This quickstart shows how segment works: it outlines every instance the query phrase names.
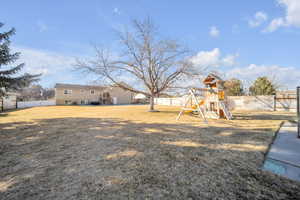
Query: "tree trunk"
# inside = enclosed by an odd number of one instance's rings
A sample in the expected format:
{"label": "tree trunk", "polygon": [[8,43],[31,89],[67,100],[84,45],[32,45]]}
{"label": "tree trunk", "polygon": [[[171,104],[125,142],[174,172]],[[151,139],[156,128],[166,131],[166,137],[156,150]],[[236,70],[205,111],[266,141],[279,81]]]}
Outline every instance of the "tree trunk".
{"label": "tree trunk", "polygon": [[149,112],[156,112],[156,110],[154,108],[154,96],[150,96],[150,107]]}

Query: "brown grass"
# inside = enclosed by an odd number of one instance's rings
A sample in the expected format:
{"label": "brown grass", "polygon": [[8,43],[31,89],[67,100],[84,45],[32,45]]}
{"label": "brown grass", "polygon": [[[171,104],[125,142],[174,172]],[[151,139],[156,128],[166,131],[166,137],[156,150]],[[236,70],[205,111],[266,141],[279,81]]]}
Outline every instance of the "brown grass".
{"label": "brown grass", "polygon": [[54,106],[52,107],[39,107],[8,112],[0,115],[0,199],[300,199],[300,184],[260,170],[264,154],[271,140],[274,133],[282,121],[293,119],[293,115],[281,112],[234,112],[235,119],[231,121],[221,120],[209,120],[208,126],[201,119],[186,115],[178,122],[174,121],[180,108],[172,107],[158,107],[161,112],[146,112],[147,106]]}

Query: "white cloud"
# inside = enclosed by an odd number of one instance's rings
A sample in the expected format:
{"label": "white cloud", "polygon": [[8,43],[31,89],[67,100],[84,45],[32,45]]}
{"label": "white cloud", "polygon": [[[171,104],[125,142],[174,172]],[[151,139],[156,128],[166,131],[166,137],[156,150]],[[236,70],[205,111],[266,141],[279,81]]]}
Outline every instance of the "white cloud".
{"label": "white cloud", "polygon": [[232,54],[234,55],[227,55],[227,56],[223,58],[221,64],[222,62],[224,66],[234,66],[236,63],[236,58],[240,55],[236,54]]}
{"label": "white cloud", "polygon": [[191,61],[196,65],[205,66],[214,66],[218,65],[220,58],[220,50],[217,48],[216,48],[211,51],[201,51],[196,54],[198,55],[193,56],[191,59]]}
{"label": "white cloud", "polygon": [[48,26],[42,21],[38,20],[40,21],[37,21],[37,26],[39,30],[39,32],[44,32],[48,30]]}
{"label": "white cloud", "polygon": [[258,77],[261,76],[266,76],[272,79],[276,78],[275,79],[277,83],[285,88],[290,88],[292,89],[296,87],[299,82],[300,78],[300,69],[298,69],[294,67],[287,67],[276,65],[261,65],[251,64],[245,67],[237,67],[230,70],[226,72],[226,76],[229,78],[238,78],[240,79],[249,84]]}
{"label": "white cloud", "polygon": [[29,48],[19,47],[15,47],[14,46],[13,51],[20,52],[21,54],[19,60],[18,58],[18,62],[25,63],[25,65],[24,70],[29,73],[43,73],[43,75],[46,75],[58,73],[60,71],[71,68],[73,63],[74,63],[74,59],[71,57],[52,52],[43,51]]}
{"label": "white cloud", "polygon": [[238,54],[233,54],[222,57],[219,48],[216,48],[211,51],[201,51],[191,58],[191,62],[196,66],[207,68],[205,67],[211,67],[228,66],[232,66],[236,64],[236,59],[238,56]]}
{"label": "white cloud", "polygon": [[276,18],[272,20],[268,26],[264,31],[265,32],[272,32],[276,30],[280,27],[284,26],[288,26],[287,25],[284,20],[283,18]]}
{"label": "white cloud", "polygon": [[259,11],[260,12],[256,12],[252,19],[249,19],[248,22],[249,26],[252,27],[257,27],[259,26],[267,20],[268,18],[267,14],[265,12]]}
{"label": "white cloud", "polygon": [[[78,71],[74,70],[75,57],[56,52],[30,48],[26,47],[15,46],[11,48],[13,52],[21,52],[20,57],[15,64],[25,63],[22,73],[26,72],[28,73],[35,74],[42,73],[39,84],[40,84],[46,87],[53,87],[55,83],[60,83],[83,84],[87,84],[100,78],[96,75],[84,73],[82,71]],[[83,59],[87,59],[91,58],[87,55],[83,57],[82,55],[78,58]],[[103,84],[103,80],[101,80],[102,85]]]}
{"label": "white cloud", "polygon": [[39,83],[47,87],[52,87],[55,83],[59,82],[68,83],[83,83],[89,80],[90,76],[85,76],[81,75],[73,70],[73,65],[75,61],[73,57],[57,53],[57,52],[46,51],[42,50],[29,48],[25,47],[16,46],[12,47],[12,51],[17,52],[21,52],[20,57],[15,64],[22,63],[26,63],[21,73],[28,73],[35,74],[42,73]]}
{"label": "white cloud", "polygon": [[115,7],[113,10],[113,13],[117,15],[121,15],[121,13],[119,9],[120,8]]}
{"label": "white cloud", "polygon": [[272,32],[276,30],[281,27],[285,26],[289,26],[300,27],[300,1],[298,0],[277,0],[278,4],[283,7],[285,8],[285,16],[276,18],[272,20],[268,27],[265,30],[265,32]]}
{"label": "white cloud", "polygon": [[209,33],[211,37],[218,37],[220,34],[220,32],[216,26],[212,26],[211,28],[210,26],[210,32]]}

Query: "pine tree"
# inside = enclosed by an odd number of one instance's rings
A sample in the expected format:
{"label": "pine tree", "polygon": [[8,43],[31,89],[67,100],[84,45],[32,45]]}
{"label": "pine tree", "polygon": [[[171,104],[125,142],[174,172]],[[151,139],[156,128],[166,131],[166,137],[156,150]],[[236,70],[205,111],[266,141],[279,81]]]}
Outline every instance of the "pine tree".
{"label": "pine tree", "polygon": [[[13,28],[6,32],[0,33],[0,97],[6,94],[4,93],[8,91],[13,91],[27,86],[31,83],[38,80],[40,75],[41,74],[33,75],[26,73],[22,75],[19,75],[19,73],[24,66],[24,63],[20,64],[16,66],[11,66],[19,57],[20,53],[10,53],[10,50],[11,51],[9,47],[10,43],[10,37],[15,34],[15,29]],[[4,24],[0,22],[0,29]]]}

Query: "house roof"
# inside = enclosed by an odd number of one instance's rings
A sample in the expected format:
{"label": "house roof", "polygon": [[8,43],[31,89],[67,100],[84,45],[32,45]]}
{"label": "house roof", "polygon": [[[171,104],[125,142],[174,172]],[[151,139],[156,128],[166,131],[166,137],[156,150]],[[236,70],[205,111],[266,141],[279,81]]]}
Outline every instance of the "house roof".
{"label": "house roof", "polygon": [[107,88],[108,87],[93,85],[86,85],[70,84],[56,83],[55,88],[60,88],[67,89],[71,88],[80,89],[92,89],[103,90]]}
{"label": "house roof", "polygon": [[20,94],[16,92],[6,92],[5,95],[8,96],[18,96]]}
{"label": "house roof", "polygon": [[146,99],[147,97],[143,94],[139,93],[135,95],[134,98],[135,99]]}

